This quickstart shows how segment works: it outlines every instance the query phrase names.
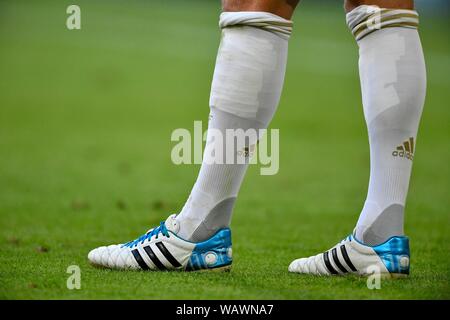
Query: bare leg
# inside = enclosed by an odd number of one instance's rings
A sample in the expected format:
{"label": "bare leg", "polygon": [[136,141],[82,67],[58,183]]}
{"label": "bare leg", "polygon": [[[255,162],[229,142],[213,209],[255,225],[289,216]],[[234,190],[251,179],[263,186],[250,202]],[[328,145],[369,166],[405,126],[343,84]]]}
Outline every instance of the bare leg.
{"label": "bare leg", "polygon": [[410,10],[414,8],[414,1],[412,0],[345,0],[345,8],[346,12],[349,12],[355,8],[361,5],[375,5],[381,8],[385,8],[406,9],[410,9]]}
{"label": "bare leg", "polygon": [[249,11],[256,11],[267,12],[272,13],[289,20],[292,16],[295,9],[300,0],[285,0],[281,1],[277,0],[222,0],[223,11],[226,12]]}

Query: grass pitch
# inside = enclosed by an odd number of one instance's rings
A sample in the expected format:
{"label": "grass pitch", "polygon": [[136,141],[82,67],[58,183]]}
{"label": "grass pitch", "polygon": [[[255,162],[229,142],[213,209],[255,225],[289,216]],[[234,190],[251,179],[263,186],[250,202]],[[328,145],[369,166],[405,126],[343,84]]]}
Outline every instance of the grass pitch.
{"label": "grass pitch", "polygon": [[[220,10],[219,1],[78,1],[82,11],[82,30],[70,31],[65,28],[67,1],[0,1],[0,298],[13,299],[223,299],[446,299],[450,298],[449,282],[450,204],[448,195],[450,183],[449,120],[450,81],[449,30],[446,18],[422,15],[421,32],[428,68],[428,95],[420,130],[406,214],[406,232],[411,237],[412,275],[406,280],[384,281],[380,290],[367,290],[365,278],[322,278],[289,274],[286,269],[292,259],[317,253],[329,248],[352,231],[365,197],[369,171],[369,150],[361,103],[357,66],[357,46],[346,26],[340,2],[321,6],[305,1],[296,12],[294,34],[291,38],[287,76],[280,106],[271,127],[280,129],[280,172],[274,176],[260,176],[258,166],[251,167],[242,188],[232,221],[234,261],[231,273],[125,272],[96,269],[87,264],[87,252],[96,246],[131,240],[181,208],[194,182],[199,166],[174,166],[170,160],[170,134],[174,128],[192,128],[194,119],[207,121],[209,90],[220,34],[216,23]],[[67,290],[68,265],[78,265],[81,269],[81,290]]]}

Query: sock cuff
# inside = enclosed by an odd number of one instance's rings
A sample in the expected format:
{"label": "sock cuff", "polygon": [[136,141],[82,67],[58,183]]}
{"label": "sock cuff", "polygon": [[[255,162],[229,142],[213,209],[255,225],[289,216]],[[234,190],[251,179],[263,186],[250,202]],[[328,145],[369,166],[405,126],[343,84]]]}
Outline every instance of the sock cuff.
{"label": "sock cuff", "polygon": [[354,9],[346,15],[347,23],[357,42],[373,32],[384,28],[395,27],[400,27],[404,28],[417,29],[419,24],[419,15],[415,10],[397,9],[390,9],[380,8],[376,6],[368,5],[361,5]]}
{"label": "sock cuff", "polygon": [[273,33],[284,39],[288,40],[291,34],[292,30],[293,22],[289,20],[283,18],[271,13],[265,12],[241,11],[243,12],[223,12],[220,16],[219,26],[221,29],[236,26],[250,26],[259,28]]}

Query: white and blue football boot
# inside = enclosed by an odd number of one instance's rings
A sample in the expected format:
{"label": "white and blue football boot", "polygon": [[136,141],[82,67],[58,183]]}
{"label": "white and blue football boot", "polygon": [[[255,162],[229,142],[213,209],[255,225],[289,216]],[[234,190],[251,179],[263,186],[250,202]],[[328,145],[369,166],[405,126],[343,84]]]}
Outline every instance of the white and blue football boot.
{"label": "white and blue football boot", "polygon": [[176,215],[172,214],[165,222],[161,222],[159,226],[152,229],[142,236],[137,239],[124,244],[113,245],[100,247],[93,250],[88,254],[88,260],[94,265],[113,269],[156,270],[177,270],[184,271],[207,270],[222,270],[226,271],[231,268],[232,260],[232,253],[231,232],[229,228],[222,229],[206,241],[195,243],[182,239],[176,235],[179,229],[179,225],[175,219]]}
{"label": "white and blue football boot", "polygon": [[405,277],[409,275],[410,263],[409,238],[402,236],[396,236],[392,237],[382,244],[375,246],[368,246],[363,244],[350,235],[328,251],[311,257],[294,260],[290,265],[288,271],[295,273],[308,274],[324,276],[356,274],[363,276],[368,276],[378,272],[382,278],[394,278]]}

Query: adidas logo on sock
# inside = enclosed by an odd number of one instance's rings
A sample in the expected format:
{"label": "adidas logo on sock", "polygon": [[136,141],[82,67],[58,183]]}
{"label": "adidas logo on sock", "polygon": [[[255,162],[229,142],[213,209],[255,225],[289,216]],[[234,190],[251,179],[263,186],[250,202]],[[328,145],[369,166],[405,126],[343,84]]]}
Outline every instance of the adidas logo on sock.
{"label": "adidas logo on sock", "polygon": [[393,151],[392,154],[395,157],[401,157],[406,158],[412,161],[414,156],[414,138],[410,136],[409,140],[404,141],[402,145],[397,146],[396,150]]}

